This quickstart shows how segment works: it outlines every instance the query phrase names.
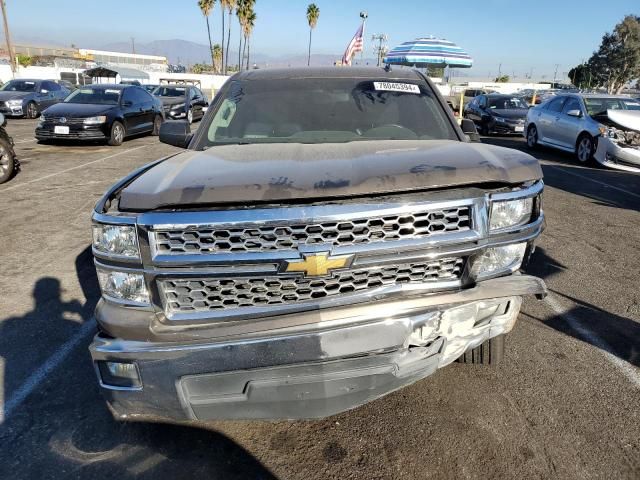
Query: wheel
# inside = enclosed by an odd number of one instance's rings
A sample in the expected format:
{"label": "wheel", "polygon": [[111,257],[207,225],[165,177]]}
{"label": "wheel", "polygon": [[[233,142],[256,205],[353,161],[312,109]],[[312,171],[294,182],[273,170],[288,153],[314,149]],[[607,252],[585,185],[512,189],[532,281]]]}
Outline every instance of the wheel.
{"label": "wheel", "polygon": [[114,121],[111,128],[110,137],[107,143],[112,146],[120,146],[123,142],[125,135],[125,130],[123,124],[118,121]]}
{"label": "wheel", "polygon": [[587,133],[582,133],[578,138],[575,149],[575,155],[578,161],[582,163],[589,163],[592,161],[595,150],[595,143],[593,137]]}
{"label": "wheel", "polygon": [[157,115],[154,117],[153,128],[151,134],[153,136],[158,136],[160,131],[161,124],[163,123],[163,119],[161,115]]}
{"label": "wheel", "polygon": [[1,184],[9,180],[16,174],[18,169],[14,151],[10,144],[4,139],[0,137],[0,184]]}
{"label": "wheel", "polygon": [[187,114],[187,120],[189,124],[192,124],[193,122],[193,110],[194,109],[190,108]]}
{"label": "wheel", "polygon": [[538,141],[538,136],[537,127],[534,125],[530,125],[527,131],[527,147],[530,149],[534,149],[537,147]]}
{"label": "wheel", "polygon": [[29,102],[26,107],[26,111],[25,116],[30,119],[35,119],[38,115],[38,110],[36,105],[35,102]]}
{"label": "wheel", "polygon": [[459,363],[489,365],[496,365],[502,362],[504,357],[505,341],[505,334],[499,335],[488,340],[477,347],[469,350],[456,360]]}

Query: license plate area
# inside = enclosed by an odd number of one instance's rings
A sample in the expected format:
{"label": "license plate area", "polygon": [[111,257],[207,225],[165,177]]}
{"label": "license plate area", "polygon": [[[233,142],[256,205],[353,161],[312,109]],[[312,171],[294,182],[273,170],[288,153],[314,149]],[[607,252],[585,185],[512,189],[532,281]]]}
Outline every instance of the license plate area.
{"label": "license plate area", "polygon": [[57,134],[69,134],[69,126],[55,126],[54,129],[54,133]]}
{"label": "license plate area", "polygon": [[524,130],[524,126],[516,126],[515,128],[515,132],[523,132]]}

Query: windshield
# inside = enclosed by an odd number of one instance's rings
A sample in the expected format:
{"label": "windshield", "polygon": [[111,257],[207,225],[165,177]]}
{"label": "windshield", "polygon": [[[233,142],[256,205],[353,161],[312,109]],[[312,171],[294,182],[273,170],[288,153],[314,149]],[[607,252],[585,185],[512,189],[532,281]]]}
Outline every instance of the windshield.
{"label": "windshield", "polygon": [[76,90],[67,97],[64,101],[66,103],[87,104],[118,105],[121,92],[121,89],[88,88],[82,88]]}
{"label": "windshield", "polygon": [[419,85],[402,82],[375,82],[358,79],[306,78],[232,82],[223,100],[219,102],[210,124],[205,127],[206,134],[195,148],[202,149],[214,145],[237,143],[243,144],[264,143],[321,143],[375,140],[457,139],[454,129],[435,96],[426,85]]}
{"label": "windshield", "polygon": [[528,105],[520,97],[514,96],[512,97],[507,96],[503,97],[487,97],[488,107],[490,109],[497,109],[501,110],[512,109],[528,109]]}
{"label": "windshield", "polygon": [[183,96],[185,95],[186,87],[172,87],[160,86],[153,91],[153,95],[164,97],[168,97]]}
{"label": "windshield", "polygon": [[640,110],[640,104],[637,100],[630,98],[610,98],[602,97],[604,98],[591,97],[589,98],[583,98],[585,103],[588,115],[593,116],[601,115],[605,114],[607,110]]}
{"label": "windshield", "polygon": [[0,90],[5,91],[28,92],[35,92],[36,88],[36,81],[16,80],[12,80],[2,86]]}

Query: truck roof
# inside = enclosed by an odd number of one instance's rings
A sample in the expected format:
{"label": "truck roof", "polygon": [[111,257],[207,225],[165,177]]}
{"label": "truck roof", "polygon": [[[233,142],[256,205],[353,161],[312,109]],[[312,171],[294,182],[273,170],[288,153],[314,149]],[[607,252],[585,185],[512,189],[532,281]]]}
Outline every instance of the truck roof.
{"label": "truck roof", "polygon": [[370,78],[394,80],[420,80],[424,81],[424,77],[417,71],[413,69],[402,69],[397,67],[389,70],[379,67],[299,67],[297,68],[285,68],[259,69],[244,71],[234,75],[233,79],[244,80],[262,80],[285,79],[310,78]]}

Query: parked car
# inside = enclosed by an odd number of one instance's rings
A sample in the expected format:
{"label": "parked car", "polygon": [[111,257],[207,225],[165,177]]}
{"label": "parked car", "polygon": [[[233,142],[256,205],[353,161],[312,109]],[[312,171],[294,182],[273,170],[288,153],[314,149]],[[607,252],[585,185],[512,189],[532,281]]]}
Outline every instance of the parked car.
{"label": "parked car", "polygon": [[0,113],[0,184],[7,182],[19,172],[20,168],[20,164],[15,153],[13,139],[10,137],[5,129],[6,125],[6,120],[3,114]]}
{"label": "parked car", "polygon": [[[463,91],[463,108],[476,97],[480,95],[485,95],[495,93],[495,91],[490,89],[472,88],[468,88]],[[449,104],[450,103],[455,112],[459,112],[460,98],[460,93],[455,94],[451,94],[445,98]]]}
{"label": "parked car", "polygon": [[15,79],[8,82],[0,88],[0,112],[7,116],[35,118],[45,109],[52,105],[61,102],[70,92],[67,88],[57,83],[53,80],[27,79]]}
{"label": "parked car", "polygon": [[[622,118],[628,119],[637,116],[634,112],[640,110],[640,103],[631,97],[596,94],[578,94],[573,93],[556,95],[540,105],[530,109],[525,122],[525,132],[528,148],[534,148],[538,145],[543,145],[574,153],[579,162],[586,163],[594,160],[614,167],[616,163],[631,162],[638,157],[637,140],[627,143],[626,138],[621,142],[615,143],[621,148],[628,148],[625,155],[611,154],[607,160],[607,151],[602,151],[595,157],[599,142],[605,134],[612,141],[614,132],[608,126],[615,124],[625,135],[630,132],[630,137],[635,138],[633,127],[638,130],[637,122],[627,120],[621,123],[616,121]],[[629,115],[619,115],[620,111],[629,112]]]}
{"label": "parked car", "polygon": [[480,134],[487,135],[492,133],[505,134],[523,133],[525,120],[529,107],[525,101],[520,97],[513,95],[491,94],[477,96],[468,104],[464,112],[464,117],[470,119],[478,126]]}
{"label": "parked car", "polygon": [[141,86],[148,92],[151,93],[160,85],[157,84],[145,84]]}
{"label": "parked car", "polygon": [[168,121],[161,126],[160,141],[187,149],[137,170],[109,189],[93,211],[93,250],[102,297],[94,314],[100,329],[90,348],[101,389],[117,419],[186,420],[325,417],[364,404],[427,376],[458,359],[462,363],[496,363],[503,357],[505,335],[517,320],[523,295],[545,296],[544,280],[519,273],[545,223],[541,208],[542,172],[537,160],[524,152],[467,140],[476,127],[464,118],[460,128],[434,85],[423,73],[410,69],[354,68],[257,69],[236,74],[222,87],[215,105],[194,134],[186,120]]}
{"label": "parked car", "polygon": [[67,139],[82,140],[106,140],[111,145],[121,145],[127,136],[144,133],[158,135],[160,126],[164,119],[161,102],[140,87],[128,85],[95,84],[77,89],[62,102],[45,110],[35,131],[36,138],[40,141]]}
{"label": "parked car", "polygon": [[166,84],[158,86],[152,93],[162,101],[166,117],[173,119],[186,119],[190,123],[203,117],[209,104],[207,97],[202,92],[197,86],[190,85]]}

